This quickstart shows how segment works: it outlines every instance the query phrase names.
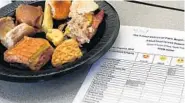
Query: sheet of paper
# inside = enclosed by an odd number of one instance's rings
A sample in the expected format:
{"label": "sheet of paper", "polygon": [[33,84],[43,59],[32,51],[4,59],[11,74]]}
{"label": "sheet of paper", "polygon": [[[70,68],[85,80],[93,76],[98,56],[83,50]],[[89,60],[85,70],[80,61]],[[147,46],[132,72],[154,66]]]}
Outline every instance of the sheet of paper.
{"label": "sheet of paper", "polygon": [[73,102],[74,103],[184,103],[184,90],[185,82],[184,75],[185,65],[184,61],[185,57],[185,32],[181,31],[170,30],[154,29],[139,27],[121,26],[119,35],[116,41],[110,50],[100,59],[93,65],[77,95]]}

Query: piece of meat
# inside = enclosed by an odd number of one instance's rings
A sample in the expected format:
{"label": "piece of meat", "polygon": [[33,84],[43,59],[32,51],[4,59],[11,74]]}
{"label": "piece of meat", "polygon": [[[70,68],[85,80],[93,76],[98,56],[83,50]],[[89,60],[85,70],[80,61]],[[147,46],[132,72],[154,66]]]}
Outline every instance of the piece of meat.
{"label": "piece of meat", "polygon": [[34,6],[21,4],[20,7],[19,5],[17,9],[16,7],[16,19],[18,23],[25,23],[29,25],[37,28],[41,28],[41,26],[43,18],[43,12],[41,6],[36,7]]}
{"label": "piece of meat", "polygon": [[104,16],[104,10],[102,10],[99,12],[94,16],[93,15],[93,19],[92,26],[88,28],[89,32],[88,35],[89,40],[90,39],[95,35],[97,30],[99,26],[103,20]]}
{"label": "piece of meat", "polygon": [[13,19],[14,18],[8,17],[2,17],[4,18],[0,18],[0,40],[3,40],[7,33],[8,32],[15,27],[15,25]]}
{"label": "piece of meat", "polygon": [[1,41],[4,46],[8,48],[11,48],[12,47],[25,36],[30,36],[36,33],[35,29],[31,26],[28,25],[24,23],[23,23],[19,25],[9,31],[6,35]]}
{"label": "piece of meat", "polygon": [[88,29],[87,29],[89,25],[88,24],[88,20],[84,15],[78,14],[74,14],[71,20],[67,23],[68,25],[66,29],[66,30],[69,29],[68,31],[70,31],[64,35],[66,35],[72,38],[76,38],[77,40],[80,44],[89,43],[90,41],[91,40],[87,37]]}
{"label": "piece of meat", "polygon": [[98,28],[98,27],[102,21],[104,17],[104,10],[102,10],[95,15],[92,13],[88,13],[90,14],[88,15],[93,15],[92,19],[87,16],[88,14],[82,15],[84,14],[79,14],[74,12],[69,15],[73,18],[68,22],[68,27],[67,25],[66,30],[64,34],[72,38],[75,38],[79,43],[80,44],[89,43],[91,38],[94,36]]}
{"label": "piece of meat", "polygon": [[32,70],[36,71],[38,70],[47,63],[50,59],[52,55],[54,49],[53,48],[49,43],[47,40],[40,38],[23,37],[25,38],[23,39],[19,42],[12,48],[9,49],[5,51],[4,55],[4,59],[6,62],[13,63],[19,63],[23,64],[27,66]]}
{"label": "piece of meat", "polygon": [[50,47],[44,51],[40,56],[39,59],[35,65],[34,69],[35,68],[37,70],[38,70],[44,65],[48,62],[45,61],[49,61],[51,59],[53,52],[54,49],[51,47]]}
{"label": "piece of meat", "polygon": [[102,10],[96,14],[93,18],[93,22],[92,25],[93,29],[97,29],[100,24],[102,21],[104,17],[104,10]]}

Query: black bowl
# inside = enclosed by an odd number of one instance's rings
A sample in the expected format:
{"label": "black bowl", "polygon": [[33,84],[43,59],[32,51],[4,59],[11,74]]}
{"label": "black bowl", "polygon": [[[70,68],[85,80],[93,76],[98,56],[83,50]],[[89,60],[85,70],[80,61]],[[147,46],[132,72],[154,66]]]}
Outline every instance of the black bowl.
{"label": "black bowl", "polygon": [[[42,80],[47,80],[57,76],[66,74],[66,72],[70,72],[79,69],[79,67],[83,67],[85,65],[89,65],[96,61],[98,59],[104,54],[107,52],[114,42],[115,41],[119,31],[120,25],[120,23],[118,15],[114,8],[111,5],[104,1],[97,1],[97,3],[100,7],[101,10],[102,8],[105,12],[105,16],[103,21],[99,27],[97,32],[95,36],[94,36],[89,44],[86,44],[81,48],[83,52],[83,56],[79,59],[74,62],[63,65],[60,69],[53,68],[50,62],[43,67],[40,71],[34,72],[25,67],[20,64],[10,64],[4,61],[3,58],[3,54],[6,49],[6,48],[1,45],[0,46],[0,79],[2,80],[18,82],[34,82]],[[17,1],[19,2],[14,2],[0,9],[0,17],[10,16],[15,17],[15,9],[21,4],[28,4],[38,6],[38,5],[43,7],[41,8],[44,8],[44,1]],[[37,36],[35,37],[40,37],[45,38],[45,34],[44,33],[40,33],[35,35]],[[60,22],[66,22],[64,21],[54,21],[55,27],[57,27]]]}

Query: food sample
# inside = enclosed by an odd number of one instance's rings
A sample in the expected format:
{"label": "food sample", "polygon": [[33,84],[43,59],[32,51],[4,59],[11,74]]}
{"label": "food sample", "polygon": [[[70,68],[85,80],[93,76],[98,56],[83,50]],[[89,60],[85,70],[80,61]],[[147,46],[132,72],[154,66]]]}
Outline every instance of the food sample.
{"label": "food sample", "polygon": [[6,62],[13,63],[20,63],[25,65],[29,67],[31,70],[36,71],[38,70],[48,62],[51,58],[53,52],[53,48],[46,39],[38,38],[24,37],[21,41],[17,43],[14,47],[5,51],[4,55],[4,59]]}
{"label": "food sample", "polygon": [[15,25],[13,19],[14,18],[8,17],[2,17],[4,18],[0,18],[0,40],[3,40],[7,33],[8,32],[15,27]]}
{"label": "food sample", "polygon": [[[80,48],[84,43],[89,43],[92,38],[95,34],[104,17],[104,10],[99,10],[99,5],[93,0],[72,0],[55,0],[46,0],[45,3],[44,13],[41,6],[35,6],[24,4],[19,5],[16,9],[15,15],[16,19],[15,23],[13,17],[6,17],[0,18],[0,40],[1,44],[5,46],[7,49],[4,53],[4,60],[9,63],[17,63],[25,65],[31,69],[31,70],[36,71],[40,70],[50,59],[53,67],[60,68],[63,64],[72,62],[82,57],[83,54]],[[30,37],[39,32],[43,32],[44,30],[46,38],[47,39],[37,38],[39,35],[34,38]],[[58,23],[63,23],[59,26]],[[43,36],[42,33],[40,36]]]}
{"label": "food sample", "polygon": [[62,30],[66,27],[67,23],[63,23],[59,25],[58,28],[59,30],[64,31]]}
{"label": "food sample", "polygon": [[35,34],[35,29],[31,26],[27,25],[29,24],[22,23],[21,24],[12,29],[7,33],[3,39],[1,39],[1,42],[5,47],[10,48],[12,47],[25,36],[29,36]]}
{"label": "food sample", "polygon": [[76,13],[83,14],[93,12],[99,8],[98,4],[95,4],[97,3],[93,1],[95,0],[74,0],[72,3],[71,7],[70,8],[70,15],[72,13]]}
{"label": "food sample", "polygon": [[44,18],[42,26],[42,30],[43,29],[46,34],[48,30],[48,29],[52,29],[53,27],[53,22],[52,15],[51,8],[47,1],[45,3]]}
{"label": "food sample", "polygon": [[71,2],[71,0],[48,0],[48,2],[50,5],[52,9],[52,14],[54,19],[58,20],[62,20],[67,18],[69,14],[70,10]]}
{"label": "food sample", "polygon": [[92,25],[91,24],[92,28],[91,30],[91,27],[88,34],[88,38],[91,39],[95,34],[99,26],[103,20],[104,16],[104,10],[99,11],[96,15],[93,16]]}
{"label": "food sample", "polygon": [[58,68],[59,67],[66,63],[75,61],[77,59],[81,57],[82,55],[82,53],[79,47],[78,42],[74,39],[69,39],[67,40],[66,40],[63,42],[58,46],[57,47],[54,51],[53,55],[52,56],[52,64],[53,66]]}
{"label": "food sample", "polygon": [[67,27],[65,29],[64,35],[67,35],[68,37],[75,38],[79,43],[80,44],[89,43],[91,38],[93,37],[96,32],[98,28],[98,27],[102,21],[104,16],[104,10],[101,10],[99,13],[95,14],[94,15],[94,11],[98,9],[99,7],[94,0],[82,1],[74,0],[70,8],[70,10],[69,17],[73,18],[67,23]]}
{"label": "food sample", "polygon": [[51,29],[47,31],[49,32],[46,34],[46,38],[50,41],[56,46],[57,46],[62,42],[64,38],[64,34],[62,33],[63,32],[58,29]]}
{"label": "food sample", "polygon": [[25,23],[29,25],[37,28],[41,28],[42,27],[43,13],[41,6],[36,7],[34,6],[21,4],[20,7],[19,5],[17,9],[16,7],[16,19],[18,23]]}
{"label": "food sample", "polygon": [[98,28],[98,27],[102,21],[104,16],[104,12],[102,9],[100,12],[95,15],[92,12],[84,14],[72,13],[71,14],[72,19],[66,24],[68,24],[65,30],[65,33],[64,34],[72,38],[76,38],[77,40],[80,44],[89,43],[91,38],[93,37],[96,32]]}

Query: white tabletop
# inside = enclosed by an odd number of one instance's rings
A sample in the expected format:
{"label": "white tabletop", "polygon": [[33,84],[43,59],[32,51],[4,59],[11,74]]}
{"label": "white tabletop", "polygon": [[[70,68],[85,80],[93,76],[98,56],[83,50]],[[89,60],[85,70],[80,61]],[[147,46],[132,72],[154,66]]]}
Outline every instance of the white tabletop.
{"label": "white tabletop", "polygon": [[[56,79],[44,82],[36,83],[13,83],[4,81],[0,81],[0,103],[72,103],[72,101],[86,76],[88,71],[87,67],[83,67],[83,69],[77,71],[66,75]],[[110,2],[116,9],[120,17],[121,24],[124,25],[141,26],[155,28],[173,29],[178,30],[184,30],[184,12],[155,7],[138,4],[127,2],[119,1],[121,2],[117,2],[113,1],[115,2]]]}
{"label": "white tabletop", "polygon": [[138,1],[151,4],[159,5],[167,7],[171,7],[184,10],[184,0],[167,0],[169,1],[165,0],[135,0],[133,1]]}

